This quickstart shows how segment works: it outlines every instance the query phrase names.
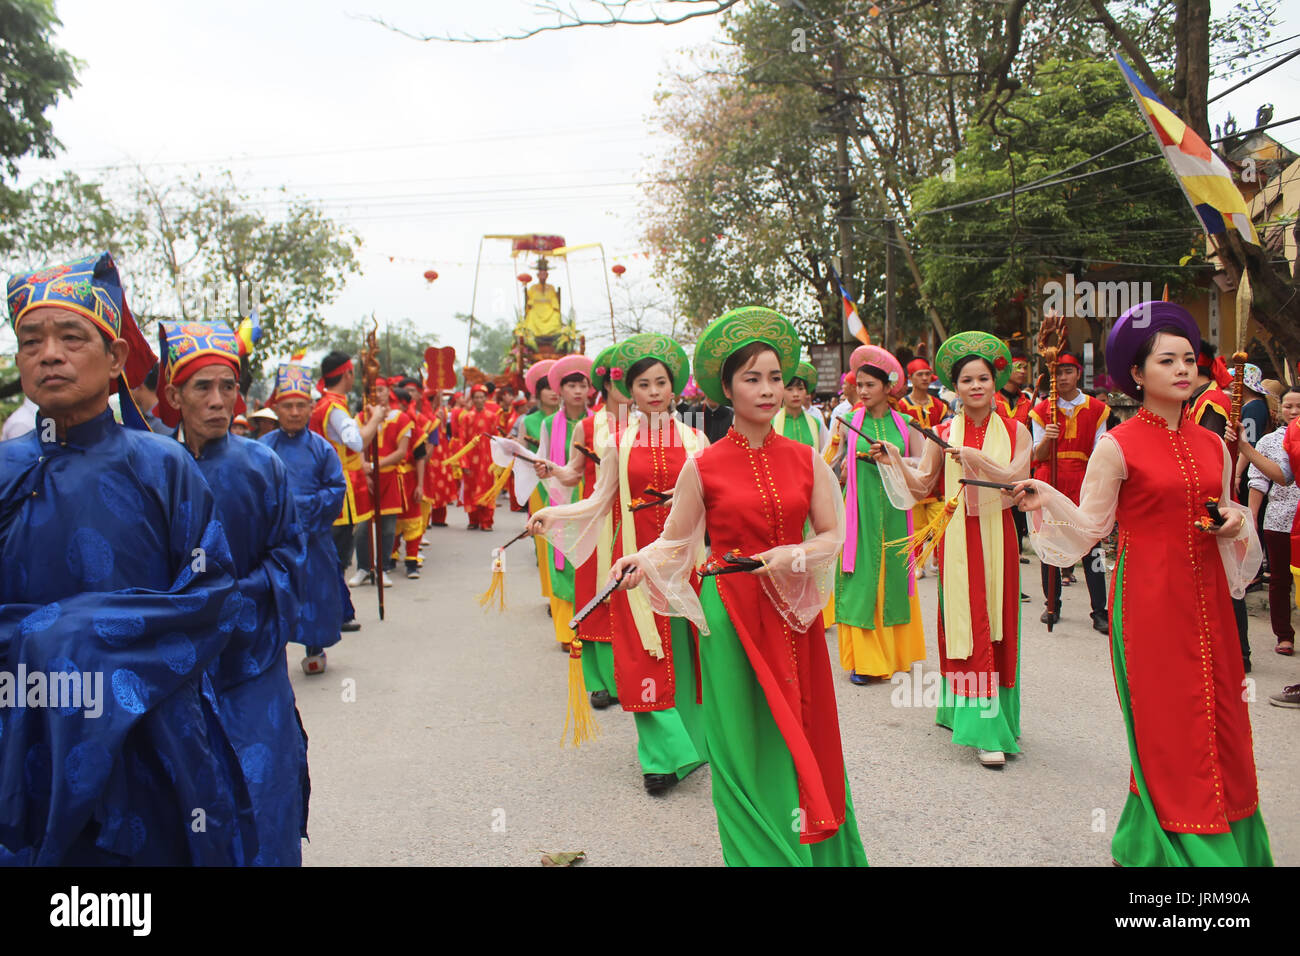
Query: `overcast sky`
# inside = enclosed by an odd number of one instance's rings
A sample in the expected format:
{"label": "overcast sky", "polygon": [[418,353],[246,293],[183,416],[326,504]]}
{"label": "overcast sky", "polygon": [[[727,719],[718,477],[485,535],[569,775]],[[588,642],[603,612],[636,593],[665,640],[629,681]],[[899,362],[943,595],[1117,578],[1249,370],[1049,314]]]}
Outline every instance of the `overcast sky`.
{"label": "overcast sky", "polygon": [[[655,88],[678,50],[715,44],[717,25],[711,17],[680,25],[563,31],[520,42],[472,46],[416,42],[362,19],[374,14],[415,32],[494,34],[531,22],[527,0],[259,0],[196,3],[173,0],[57,0],[61,44],[84,63],[78,88],[51,113],[55,131],[66,149],[55,161],[23,163],[24,178],[52,176],[67,168],[89,178],[110,174],[106,167],[143,163],[152,177],[229,170],[269,213],[283,206],[279,188],[316,201],[363,237],[362,277],[354,277],[327,313],[332,322],[348,323],[374,309],[381,320],[408,317],[462,353],[466,335],[453,313],[469,311],[479,238],[488,233],[560,233],[572,244],[596,242],[629,269],[625,281],[649,274],[652,263],[639,258],[640,181],[654,168],[653,155],[666,146],[649,133]],[[578,254],[554,275],[591,339],[609,338],[603,269],[596,253]],[[1249,128],[1260,103],[1272,100],[1281,119],[1299,112],[1300,57],[1210,108],[1212,126],[1230,110]],[[476,313],[506,317],[517,288],[507,245],[489,242],[484,249]],[[1251,58],[1259,62],[1300,45],[1300,0],[1284,0],[1275,40],[1293,38]],[[1300,122],[1274,133],[1300,152]],[[1211,82],[1211,96],[1241,78],[1240,74]],[[440,274],[432,285],[421,276],[429,268]]]}

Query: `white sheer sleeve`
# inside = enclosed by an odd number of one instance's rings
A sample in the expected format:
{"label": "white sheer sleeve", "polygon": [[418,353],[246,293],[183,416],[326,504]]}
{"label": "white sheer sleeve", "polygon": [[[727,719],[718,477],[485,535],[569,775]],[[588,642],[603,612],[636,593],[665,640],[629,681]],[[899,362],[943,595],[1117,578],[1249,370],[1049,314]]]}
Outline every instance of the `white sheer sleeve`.
{"label": "white sheer sleeve", "polygon": [[539,510],[534,515],[549,518],[551,522],[545,534],[548,541],[575,566],[585,563],[596,548],[605,517],[615,507],[619,490],[618,460],[616,452],[606,450],[598,467],[596,484],[590,496],[569,504],[550,506]]}
{"label": "white sheer sleeve", "polygon": [[[1011,461],[1005,465],[994,461],[980,450],[970,447],[963,447],[961,454],[962,478],[1007,483],[1015,483],[1026,479],[1030,476],[1032,451],[1029,432],[1023,423],[1016,422],[1015,443]],[[998,511],[1013,505],[1010,494],[994,489],[981,488],[975,495],[976,488],[969,488],[964,496],[967,514],[978,516],[982,507],[992,507]],[[957,489],[947,489],[950,495]]]}
{"label": "white sheer sleeve", "polygon": [[1114,526],[1120,489],[1128,474],[1121,448],[1114,439],[1105,436],[1098,440],[1088,464],[1080,494],[1080,504],[1076,505],[1066,496],[1043,481],[1031,482],[1042,505],[1041,509],[1027,512],[1030,544],[1043,562],[1057,567],[1070,567],[1094,547]]}
{"label": "white sheer sleeve", "polygon": [[879,471],[886,496],[895,509],[908,511],[921,501],[933,495],[944,465],[942,450],[938,444],[927,440],[919,459],[903,459],[897,447],[887,442],[884,447],[888,454],[888,460],[879,463]]}
{"label": "white sheer sleeve", "polygon": [[643,586],[647,589],[652,609],[660,615],[685,617],[690,620],[703,635],[709,633],[702,606],[691,582],[691,574],[702,554],[705,530],[705,513],[702,488],[695,459],[691,456],[685,463],[674,488],[671,509],[661,536],[635,553],[635,565],[643,573]]}
{"label": "white sheer sleeve", "polygon": [[1223,476],[1219,507],[1221,513],[1225,515],[1230,511],[1238,511],[1243,519],[1236,535],[1230,538],[1219,535],[1217,542],[1230,592],[1234,599],[1242,599],[1249,584],[1253,581],[1261,566],[1263,556],[1254,518],[1248,507],[1231,500],[1231,459],[1226,446],[1221,443],[1223,450]]}
{"label": "white sheer sleeve", "polygon": [[764,591],[773,605],[790,626],[800,631],[806,630],[822,613],[834,589],[836,560],[845,541],[845,504],[837,478],[815,449],[810,449],[814,481],[809,519],[811,534],[798,545],[777,546],[759,555],[766,567],[753,573],[759,576]]}

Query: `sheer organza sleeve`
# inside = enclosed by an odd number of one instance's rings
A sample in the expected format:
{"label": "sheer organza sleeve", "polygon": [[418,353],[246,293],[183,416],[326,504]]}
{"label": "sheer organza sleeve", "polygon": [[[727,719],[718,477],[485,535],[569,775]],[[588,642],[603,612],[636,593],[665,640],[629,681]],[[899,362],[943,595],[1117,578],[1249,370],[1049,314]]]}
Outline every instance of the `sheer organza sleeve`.
{"label": "sheer organza sleeve", "polygon": [[702,606],[691,581],[691,573],[704,555],[705,513],[702,488],[695,459],[691,457],[685,462],[674,489],[671,508],[662,535],[635,553],[635,565],[643,574],[643,585],[647,590],[653,610],[660,615],[684,617],[690,620],[703,635],[709,633]]}
{"label": "sheer organza sleeve", "polygon": [[790,626],[799,631],[806,630],[822,613],[835,587],[835,565],[845,539],[845,504],[838,481],[830,468],[814,449],[810,449],[814,480],[809,520],[810,534],[800,544],[774,547],[762,555],[766,568],[756,573],[769,600]]}
{"label": "sheer organza sleeve", "polygon": [[942,451],[938,444],[927,440],[919,459],[904,459],[896,446],[886,442],[884,446],[888,454],[888,460],[879,463],[879,471],[886,496],[894,507],[900,510],[909,510],[922,500],[932,496],[944,465]]}
{"label": "sheer organza sleeve", "polygon": [[566,559],[576,566],[585,563],[596,548],[605,517],[616,505],[619,488],[618,461],[617,453],[606,450],[597,469],[597,480],[591,495],[573,503],[546,507],[536,512],[535,516],[543,516],[552,520],[544,536]]}
{"label": "sheer organza sleeve", "polygon": [[[961,464],[963,478],[1006,483],[1014,483],[1027,479],[1030,474],[1032,447],[1029,431],[1023,423],[1015,422],[1016,436],[1011,461],[1006,464],[994,461],[980,450],[963,446]],[[963,497],[966,504],[966,513],[977,517],[983,508],[992,508],[999,511],[1012,506],[1011,494],[995,489],[969,487]]]}
{"label": "sheer organza sleeve", "polygon": [[1230,511],[1238,511],[1243,519],[1236,535],[1230,538],[1219,535],[1217,540],[1220,556],[1231,595],[1235,599],[1243,599],[1249,584],[1253,581],[1261,566],[1263,556],[1254,518],[1248,507],[1231,500],[1231,460],[1227,447],[1223,445],[1223,474],[1219,508],[1221,513],[1225,515]]}
{"label": "sheer organza sleeve", "polygon": [[1044,481],[1036,480],[1030,482],[1042,504],[1041,509],[1027,512],[1030,544],[1043,562],[1058,567],[1070,567],[1094,547],[1114,526],[1120,489],[1128,474],[1121,448],[1114,439],[1104,436],[1097,443],[1088,464],[1080,494],[1080,504],[1076,505],[1065,495]]}

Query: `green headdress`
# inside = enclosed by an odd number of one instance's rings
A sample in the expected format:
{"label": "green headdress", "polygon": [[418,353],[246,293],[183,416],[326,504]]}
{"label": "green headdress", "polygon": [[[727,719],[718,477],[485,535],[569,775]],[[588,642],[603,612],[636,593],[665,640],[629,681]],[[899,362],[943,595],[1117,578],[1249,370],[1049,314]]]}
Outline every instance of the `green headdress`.
{"label": "green headdress", "polygon": [[963,358],[974,355],[984,359],[993,367],[995,378],[995,388],[1001,389],[1008,383],[1011,372],[1011,354],[1007,345],[997,337],[985,331],[967,331],[956,334],[944,341],[937,351],[935,359],[935,370],[942,384],[949,389],[955,390],[952,372],[954,365]]}
{"label": "green headdress", "polygon": [[602,391],[609,378],[610,367],[617,348],[617,344],[613,344],[600,351],[593,361],[590,379],[592,387],[598,391]]}
{"label": "green headdress", "polygon": [[807,390],[811,393],[816,391],[818,376],[815,366],[805,361],[800,361],[793,377],[800,379],[805,383]]}
{"label": "green headdress", "polygon": [[722,366],[731,354],[751,343],[762,342],[772,346],[779,356],[783,381],[788,381],[796,375],[801,353],[801,341],[792,323],[781,314],[764,307],[748,306],[732,310],[717,318],[706,328],[697,341],[694,358],[694,374],[696,382],[710,400],[718,404],[730,404],[723,390],[721,378]]}
{"label": "green headdress", "polygon": [[672,379],[674,395],[680,395],[687,383],[690,373],[690,364],[684,349],[674,340],[668,336],[656,333],[641,333],[631,336],[615,346],[613,354],[609,361],[608,376],[623,395],[630,398],[630,382],[627,374],[630,368],[642,359],[653,358],[662,362],[668,370]]}

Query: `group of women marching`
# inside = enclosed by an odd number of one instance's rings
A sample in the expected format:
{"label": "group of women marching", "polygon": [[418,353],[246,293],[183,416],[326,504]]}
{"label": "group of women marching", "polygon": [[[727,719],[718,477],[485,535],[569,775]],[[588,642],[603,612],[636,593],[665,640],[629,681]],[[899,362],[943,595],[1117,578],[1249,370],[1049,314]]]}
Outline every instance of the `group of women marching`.
{"label": "group of women marching", "polygon": [[[994,401],[1011,373],[1012,357],[1004,342],[984,332],[960,332],[937,349],[934,373],[960,400],[954,417],[933,429],[899,409],[908,380],[894,355],[866,345],[851,356],[858,403],[830,425],[802,410],[797,390],[816,387],[793,324],[770,308],[731,310],[705,328],[694,349],[694,381],[710,402],[733,408],[733,427],[714,443],[673,414],[693,367],[680,345],[664,335],[637,334],[589,359],[575,355],[528,370],[528,388],[551,401],[530,434],[539,459],[531,518],[557,639],[566,644],[585,689],[570,701],[633,712],[645,790],[660,794],[707,761],[723,854],[728,865],[866,865],[845,769],[825,626],[836,621],[841,665],[855,685],[885,680],[927,657],[914,572],[933,556],[939,567],[938,656],[942,691],[936,721],[992,768],[1020,751],[1020,554],[1012,507],[1029,513],[1030,542],[1044,561],[1068,567],[1119,522],[1119,557],[1111,606],[1112,659],[1133,769],[1131,792],[1112,846],[1119,865],[1269,864],[1272,856],[1261,817],[1231,598],[1242,594],[1260,561],[1253,525],[1230,499],[1227,450],[1219,438],[1182,418],[1182,401],[1195,376],[1199,335],[1187,312],[1170,303],[1145,303],[1118,320],[1106,348],[1109,372],[1143,407],[1097,445],[1078,504],[1030,476],[1031,434]],[[568,621],[607,585],[618,588],[570,631]],[[1175,581],[1194,582],[1196,601],[1174,601]],[[588,385],[604,397],[595,415],[585,410]],[[937,497],[939,508],[913,509]]]}

